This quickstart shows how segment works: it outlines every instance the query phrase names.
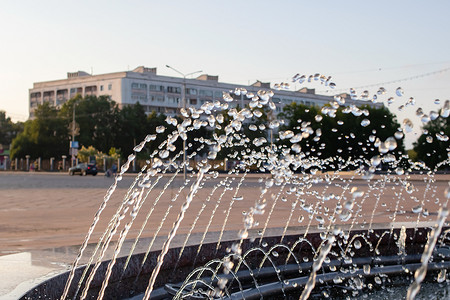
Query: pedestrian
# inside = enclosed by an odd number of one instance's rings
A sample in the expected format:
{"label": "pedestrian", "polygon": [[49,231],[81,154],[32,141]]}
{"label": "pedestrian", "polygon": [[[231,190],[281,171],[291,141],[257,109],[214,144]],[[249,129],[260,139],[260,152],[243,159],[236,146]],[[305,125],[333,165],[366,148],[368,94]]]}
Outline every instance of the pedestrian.
{"label": "pedestrian", "polygon": [[118,168],[116,164],[114,162],[111,169],[112,169],[112,173],[115,177],[117,174],[117,170]]}

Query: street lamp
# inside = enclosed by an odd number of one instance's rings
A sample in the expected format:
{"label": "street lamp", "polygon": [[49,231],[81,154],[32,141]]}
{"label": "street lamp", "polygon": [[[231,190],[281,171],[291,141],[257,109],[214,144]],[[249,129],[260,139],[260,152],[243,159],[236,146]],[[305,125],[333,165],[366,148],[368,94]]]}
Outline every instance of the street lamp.
{"label": "street lamp", "polygon": [[[183,78],[183,82],[182,97],[182,101],[183,109],[186,109],[186,78],[187,76],[202,72],[202,70],[189,73],[185,74],[172,67],[168,65],[166,65],[166,67],[176,72],[182,76]],[[184,180],[186,180],[186,167],[187,169],[186,162],[186,140],[183,139],[183,159],[184,169],[183,167]]]}

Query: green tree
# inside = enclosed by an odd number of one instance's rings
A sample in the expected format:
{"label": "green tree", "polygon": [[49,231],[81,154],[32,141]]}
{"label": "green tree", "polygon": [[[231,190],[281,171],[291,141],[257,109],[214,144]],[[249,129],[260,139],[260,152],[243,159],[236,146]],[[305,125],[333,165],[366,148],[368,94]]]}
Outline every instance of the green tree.
{"label": "green tree", "polygon": [[118,116],[118,121],[117,132],[115,133],[115,137],[114,146],[122,151],[126,155],[127,155],[133,152],[133,147],[144,139],[147,134],[148,129],[148,125],[147,116],[144,109],[142,105],[141,106],[139,102],[134,105],[125,106],[119,111]]}
{"label": "green tree", "polygon": [[75,138],[81,145],[88,146],[92,145],[101,152],[106,152],[113,146],[116,140],[116,136],[119,130],[119,109],[116,103],[107,96],[103,95],[98,97],[93,95],[82,97],[79,95],[64,103],[58,115],[65,120],[66,127],[70,129],[69,136],[71,136],[71,124],[73,117],[73,111],[75,105],[75,120],[79,127],[79,132]]}
{"label": "green tree", "polygon": [[64,121],[58,117],[56,109],[45,102],[43,105],[38,106],[35,112],[35,119],[25,122],[24,127],[24,131],[17,135],[12,142],[11,157],[16,158],[25,157],[25,155],[29,155],[33,158],[41,157],[43,158],[58,157],[67,153],[68,145],[68,138],[67,127]]}
{"label": "green tree", "polygon": [[23,131],[23,123],[21,122],[15,123],[8,117],[6,117],[6,113],[4,111],[0,111],[0,144],[4,146],[2,147],[9,148],[10,145],[13,139],[22,131]]}
{"label": "green tree", "polygon": [[[441,162],[447,159],[450,152],[450,148],[448,138],[450,135],[450,119],[448,118],[438,117],[438,118],[427,123],[423,128],[424,132],[414,144],[414,149],[417,154],[417,160],[422,161],[430,168],[433,169]],[[448,165],[441,168],[448,167]]]}
{"label": "green tree", "polygon": [[[293,103],[285,106],[283,112],[278,116],[285,119],[285,125],[280,128],[281,131],[291,130],[295,134],[305,133],[302,139],[299,143],[303,153],[310,157],[316,157],[321,159],[341,157],[344,160],[369,159],[379,153],[378,149],[370,139],[373,136],[380,139],[383,143],[388,137],[393,137],[400,126],[395,117],[386,107],[377,108],[366,106],[359,108],[340,107],[336,109],[326,105],[321,111],[316,107],[307,106],[300,104]],[[397,142],[396,156],[404,152],[403,139],[398,139]],[[291,142],[281,140],[279,144],[291,147]],[[330,111],[334,112],[335,116],[330,117]]]}

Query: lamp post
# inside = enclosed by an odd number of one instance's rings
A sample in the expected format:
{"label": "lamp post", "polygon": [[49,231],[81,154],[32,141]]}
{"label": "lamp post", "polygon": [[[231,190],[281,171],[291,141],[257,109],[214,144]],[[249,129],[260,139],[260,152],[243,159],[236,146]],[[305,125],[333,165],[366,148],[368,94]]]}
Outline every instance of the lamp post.
{"label": "lamp post", "polygon": [[[186,78],[187,76],[202,72],[202,70],[197,71],[185,74],[172,67],[168,65],[166,65],[166,67],[176,72],[182,76],[183,77],[182,102],[183,108],[186,109]],[[184,164],[183,172],[184,180],[186,180],[186,167],[187,169],[186,162],[186,140],[183,139],[183,166]]]}
{"label": "lamp post", "polygon": [[74,101],[73,106],[72,122],[69,126],[69,130],[71,130],[71,138],[69,150],[69,154],[71,155],[71,164],[72,168],[74,166],[76,162],[76,158],[75,157],[77,154],[78,147],[76,144],[75,140],[75,136],[79,134],[79,127],[77,127],[75,115],[76,113],[76,101],[75,103]]}

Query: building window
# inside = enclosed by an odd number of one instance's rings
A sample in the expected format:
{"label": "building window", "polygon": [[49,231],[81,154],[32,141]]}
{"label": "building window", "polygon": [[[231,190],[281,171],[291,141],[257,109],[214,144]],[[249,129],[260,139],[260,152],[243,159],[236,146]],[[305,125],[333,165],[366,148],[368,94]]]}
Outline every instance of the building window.
{"label": "building window", "polygon": [[103,85],[100,85],[100,91],[103,91],[103,87],[104,89]]}
{"label": "building window", "polygon": [[168,102],[174,104],[178,104],[180,99],[179,97],[168,97]]}
{"label": "building window", "polygon": [[141,90],[147,90],[147,84],[139,83],[132,83],[132,89]]}
{"label": "building window", "polygon": [[215,91],[214,93],[214,97],[217,98],[222,99],[223,95],[223,92],[221,91]]}
{"label": "building window", "polygon": [[197,95],[197,89],[189,88],[186,89],[186,94],[191,95]]}
{"label": "building window", "polygon": [[213,91],[207,90],[200,90],[200,96],[212,97],[213,95]]}
{"label": "building window", "polygon": [[150,85],[149,88],[152,91],[159,91],[163,92],[164,90],[164,86],[158,85]]}
{"label": "building window", "polygon": [[111,90],[112,88],[112,84],[109,84],[108,86],[108,90]]}
{"label": "building window", "polygon": [[167,88],[167,92],[169,93],[173,93],[180,94],[181,92],[181,88],[179,87],[168,86]]}
{"label": "building window", "polygon": [[189,99],[189,103],[192,105],[197,105],[197,99]]}

